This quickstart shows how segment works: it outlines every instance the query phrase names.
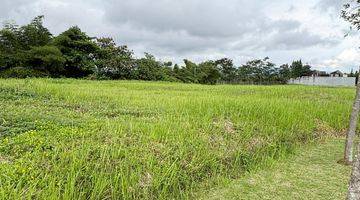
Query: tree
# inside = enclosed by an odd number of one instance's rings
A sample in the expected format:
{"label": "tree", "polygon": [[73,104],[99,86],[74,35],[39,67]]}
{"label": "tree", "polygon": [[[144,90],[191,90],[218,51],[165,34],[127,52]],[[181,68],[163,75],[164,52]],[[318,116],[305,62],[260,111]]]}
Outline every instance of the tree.
{"label": "tree", "polygon": [[355,72],[354,74],[353,69],[351,69],[351,71],[349,75],[349,77],[355,77]]}
{"label": "tree", "polygon": [[357,84],[355,100],[354,101],[352,109],[352,112],[350,116],[350,122],[349,127],[346,138],[346,143],[345,147],[344,160],[346,164],[351,164],[353,160],[353,145],[356,131],[358,120],[359,113],[360,109],[360,84]]}
{"label": "tree", "polygon": [[131,79],[135,69],[135,60],[133,57],[133,51],[129,50],[127,46],[117,46],[112,38],[97,38],[96,43],[100,48],[97,54],[96,61],[96,74],[99,78],[122,79]]}
{"label": "tree", "polygon": [[145,57],[137,60],[136,63],[136,68],[134,72],[134,76],[136,79],[143,80],[153,80],[151,81],[160,80],[164,80],[165,78],[165,74],[163,70],[163,65],[160,61],[159,63],[154,56],[148,53],[145,53]]}
{"label": "tree", "polygon": [[96,68],[95,61],[94,63],[96,53],[98,52],[99,48],[96,44],[86,33],[82,32],[80,28],[76,26],[74,26],[65,31],[55,38],[53,44],[58,47],[66,59],[65,64],[65,76],[70,77],[83,77],[88,75],[94,72]]}
{"label": "tree", "polygon": [[37,16],[32,20],[30,24],[20,27],[19,32],[20,32],[19,39],[24,49],[30,49],[31,47],[42,46],[46,45],[51,41],[52,37],[52,35],[48,29],[43,26],[43,22],[44,16]]}
{"label": "tree", "polygon": [[307,64],[305,65],[303,65],[302,60],[295,60],[297,61],[293,61],[290,67],[291,71],[291,78],[296,78],[304,76],[310,76],[312,72],[311,70],[311,66]]}
{"label": "tree", "polygon": [[216,61],[215,62],[215,63],[220,70],[221,72],[221,79],[226,82],[231,82],[235,80],[236,80],[236,70],[237,70],[235,66],[234,65],[232,60],[227,58],[223,58]]}
{"label": "tree", "polygon": [[48,44],[52,40],[52,35],[48,29],[43,26],[43,22],[44,16],[37,16],[28,24],[20,27],[13,23],[5,23],[4,28],[0,32],[0,50],[5,51],[12,52],[22,50],[28,50],[32,47],[37,46],[43,46]]}
{"label": "tree", "polygon": [[193,62],[189,61],[191,60],[184,59],[184,63],[186,65],[180,69],[179,75],[179,79],[184,82],[187,83],[197,83],[199,82],[197,77],[198,75],[199,70],[197,65]]}
{"label": "tree", "polygon": [[279,70],[279,74],[281,81],[285,82],[285,84],[287,80],[288,81],[291,77],[291,70],[288,64],[285,64],[281,65]]}
{"label": "tree", "polygon": [[294,78],[301,77],[302,75],[302,69],[303,65],[301,60],[297,60],[299,61],[293,61],[290,67],[291,69],[291,74],[292,78]]}
{"label": "tree", "polygon": [[357,86],[356,97],[353,106],[352,113],[351,113],[349,129],[347,135],[346,139],[345,156],[345,163],[350,165],[352,161],[353,162],[353,166],[349,187],[347,199],[352,200],[356,200],[360,199],[360,150],[360,145],[358,148],[358,152],[356,158],[355,156],[355,161],[352,160],[353,154],[352,150],[354,141],[356,128],[357,126],[360,103],[360,85],[359,82]]}
{"label": "tree", "polygon": [[212,85],[216,84],[219,79],[221,78],[221,74],[219,69],[214,61],[206,61],[204,62],[199,64],[198,67],[197,79],[199,83],[204,84],[212,84]]}
{"label": "tree", "polygon": [[303,65],[302,72],[302,76],[311,76],[312,72],[311,67],[309,64],[305,64],[307,65]]}
{"label": "tree", "polygon": [[4,26],[4,28],[0,30],[0,51],[2,54],[7,53],[7,54],[11,54],[21,49],[21,43],[19,39],[19,30],[18,26],[12,23],[6,23]]}
{"label": "tree", "polygon": [[26,25],[20,27],[14,23],[5,23],[4,28],[0,30],[0,67],[4,69],[16,67],[26,67],[28,56],[29,50],[33,47],[37,47],[46,45],[52,40],[52,36],[48,29],[43,26],[43,16],[38,16],[33,19],[30,24]]}
{"label": "tree", "polygon": [[[89,75],[101,79],[130,79],[151,80],[180,81],[188,83],[193,83],[214,84],[221,80],[225,82],[232,82],[243,81],[249,83],[285,83],[291,77],[309,75],[311,66],[307,65],[303,65],[301,60],[293,62],[291,66],[283,66],[277,69],[274,64],[270,62],[268,58],[249,61],[238,69],[234,64],[232,59],[224,58],[214,61],[206,61],[198,64],[186,59],[184,61],[185,65],[180,67],[170,62],[159,61],[151,54],[145,53],[145,57],[138,59],[134,58],[134,53],[125,46],[118,46],[112,38],[96,38],[90,37],[77,26],[72,27],[55,37],[50,32],[43,24],[44,16],[37,16],[28,24],[23,26],[19,26],[11,22],[5,23],[3,28],[0,31],[0,72],[6,71],[13,76],[22,73],[22,77],[26,77],[39,72],[41,76],[66,77],[81,78]],[[8,69],[16,68],[16,70],[10,70]]]}
{"label": "tree", "polygon": [[13,67],[20,67],[24,61],[24,56],[21,50],[22,49],[20,40],[19,39],[19,30],[18,26],[13,23],[5,23],[4,28],[0,30],[0,69],[4,70]]}
{"label": "tree", "polygon": [[350,23],[352,27],[357,28],[355,29],[360,30],[360,0],[352,0],[348,3],[344,4],[344,8],[341,12],[341,17],[346,21]]}
{"label": "tree", "polygon": [[[360,106],[360,85],[358,82],[357,87],[356,96],[354,102],[350,119],[350,123],[349,130],[347,135],[345,153],[345,162],[348,162],[352,160],[352,156],[353,140],[355,136],[355,132],[358,121],[359,110]],[[348,194],[347,199],[351,200],[360,199],[360,145],[359,143],[357,155],[353,164],[353,168],[349,186]],[[342,17],[358,30],[360,30],[360,0],[356,0],[344,5],[344,9],[341,13]]]}
{"label": "tree", "polygon": [[28,53],[28,59],[27,64],[29,68],[30,66],[33,70],[42,71],[48,73],[53,77],[58,77],[62,74],[63,74],[65,70],[64,65],[65,61],[66,61],[61,52],[57,47],[53,46],[43,46],[39,47],[32,47],[32,48]]}
{"label": "tree", "polygon": [[239,77],[241,81],[249,83],[261,83],[259,84],[276,82],[278,75],[278,71],[275,67],[274,63],[270,62],[268,57],[267,57],[263,59],[257,59],[249,61],[244,65],[241,66],[238,70]]}

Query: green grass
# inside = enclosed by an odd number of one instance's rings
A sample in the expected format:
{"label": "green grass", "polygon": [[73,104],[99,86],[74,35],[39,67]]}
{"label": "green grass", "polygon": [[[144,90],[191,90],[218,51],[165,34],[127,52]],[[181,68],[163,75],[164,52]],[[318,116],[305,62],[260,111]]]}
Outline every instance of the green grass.
{"label": "green grass", "polygon": [[287,159],[275,164],[269,169],[264,169],[254,173],[248,173],[240,179],[231,183],[226,187],[203,194],[202,199],[242,199],[246,200],[255,199],[281,200],[286,199],[316,199],[337,200],[346,198],[348,182],[350,175],[350,166],[346,166],[336,163],[343,156],[344,146],[344,139],[333,139],[318,145],[312,145],[305,149],[299,150],[293,158]]}
{"label": "green grass", "polygon": [[353,97],[355,92],[354,88],[337,88],[294,86],[235,86],[227,85],[211,86],[158,82],[120,81],[95,81],[64,79],[27,79],[23,80],[9,79],[0,79],[0,198],[5,199],[182,199],[195,197],[200,189],[220,186],[224,181],[239,178],[247,172],[263,168],[270,165],[280,158],[287,157],[298,147],[306,143],[341,132],[347,125]]}

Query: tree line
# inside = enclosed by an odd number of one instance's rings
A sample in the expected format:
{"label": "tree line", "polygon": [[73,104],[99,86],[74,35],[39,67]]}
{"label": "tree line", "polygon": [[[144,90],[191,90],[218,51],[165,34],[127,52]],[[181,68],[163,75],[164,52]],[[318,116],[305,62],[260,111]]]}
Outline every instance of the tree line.
{"label": "tree line", "polygon": [[133,51],[124,45],[118,46],[112,38],[102,37],[104,38],[90,37],[77,26],[71,27],[55,37],[43,24],[44,16],[37,16],[29,24],[21,26],[11,23],[5,23],[3,27],[0,31],[0,77],[6,78],[43,77],[51,77],[56,78],[61,77],[103,79],[121,79],[138,80],[161,81],[175,81],[189,83],[211,84],[222,83],[280,84],[285,84],[289,79],[309,75],[312,73],[310,65],[304,65],[300,59],[291,63],[293,64],[285,64],[278,67],[267,58],[251,60],[240,66],[235,66],[232,59],[224,58],[217,60],[209,60],[199,63],[195,63],[185,58],[184,64],[180,66],[171,62],[164,62],[157,59],[153,55],[146,53],[142,58],[135,58]]}

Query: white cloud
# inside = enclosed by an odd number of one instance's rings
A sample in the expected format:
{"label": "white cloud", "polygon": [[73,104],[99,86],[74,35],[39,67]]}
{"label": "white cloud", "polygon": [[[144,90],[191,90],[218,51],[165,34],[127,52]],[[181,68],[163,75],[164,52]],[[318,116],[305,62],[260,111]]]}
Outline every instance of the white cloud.
{"label": "white cloud", "polygon": [[339,68],[339,67],[345,70],[346,70],[350,67],[352,68],[360,64],[360,54],[359,49],[355,48],[348,48],[350,49],[346,49],[341,52],[336,57],[326,60],[323,61],[323,63],[319,63],[319,67],[327,69],[335,69]]}

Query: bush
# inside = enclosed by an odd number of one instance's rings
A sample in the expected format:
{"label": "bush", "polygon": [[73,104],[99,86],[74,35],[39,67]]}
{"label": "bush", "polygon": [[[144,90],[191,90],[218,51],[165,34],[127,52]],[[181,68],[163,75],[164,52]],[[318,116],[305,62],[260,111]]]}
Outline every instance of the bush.
{"label": "bush", "polygon": [[0,72],[0,77],[3,78],[19,78],[36,77],[46,77],[50,75],[42,71],[30,69],[19,67],[15,67],[17,68],[12,68],[4,70]]}
{"label": "bush", "polygon": [[58,77],[62,75],[65,71],[64,67],[65,59],[61,52],[57,47],[53,46],[43,46],[39,47],[33,47],[28,53],[28,66],[35,70],[48,72],[50,74],[54,77]]}

